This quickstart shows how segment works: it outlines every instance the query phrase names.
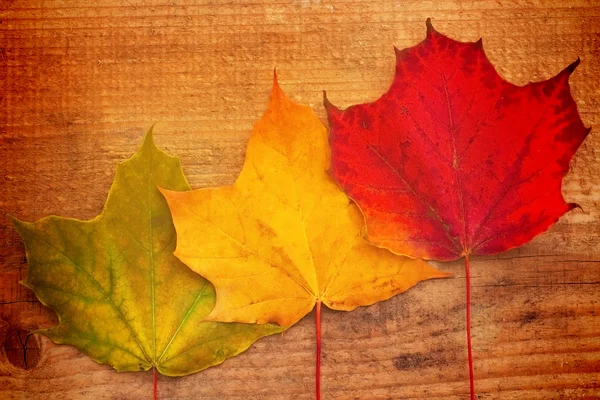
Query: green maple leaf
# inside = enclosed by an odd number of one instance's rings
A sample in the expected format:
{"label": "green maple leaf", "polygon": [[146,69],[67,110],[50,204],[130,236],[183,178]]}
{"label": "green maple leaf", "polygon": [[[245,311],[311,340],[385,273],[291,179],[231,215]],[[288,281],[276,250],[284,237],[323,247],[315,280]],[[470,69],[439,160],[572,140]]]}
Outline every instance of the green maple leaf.
{"label": "green maple leaf", "polygon": [[176,235],[168,207],[157,186],[179,191],[190,190],[178,158],[169,156],[154,145],[151,130],[134,157],[118,165],[115,179],[102,213],[92,220],[87,221],[51,216],[30,224],[13,218],[14,225],[25,242],[28,262],[27,277],[23,284],[33,290],[40,301],[58,314],[60,322],[57,326],[38,331],[57,343],[73,345],[99,363],[107,363],[119,371],[140,371],[154,367],[165,376],[180,376],[199,371],[240,353],[261,337],[282,331],[279,326],[211,322],[203,321],[215,305],[215,291],[212,285],[180,262],[173,254],[176,244]]}

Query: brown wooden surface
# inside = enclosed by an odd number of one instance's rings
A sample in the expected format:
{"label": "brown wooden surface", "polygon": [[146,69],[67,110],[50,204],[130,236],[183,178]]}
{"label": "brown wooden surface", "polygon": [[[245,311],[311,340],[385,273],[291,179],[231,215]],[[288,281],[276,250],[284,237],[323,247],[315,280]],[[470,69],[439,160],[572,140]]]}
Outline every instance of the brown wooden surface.
{"label": "brown wooden surface", "polygon": [[[570,82],[584,121],[594,129],[575,157],[563,186],[565,197],[583,207],[566,215],[550,230],[522,248],[494,257],[473,260],[473,325],[476,384],[481,399],[600,399],[600,140],[596,130],[600,122],[600,10],[593,1],[358,1],[272,1],[102,0],[95,7],[75,0],[0,0],[0,331],[0,399],[151,398],[153,373],[117,373],[67,346],[57,346],[39,335],[24,343],[26,331],[54,323],[55,316],[37,302],[32,292],[17,283],[26,271],[23,245],[4,213],[31,221],[50,214],[89,219],[101,211],[116,165],[135,151],[145,130],[155,121],[156,143],[180,157],[193,188],[232,183],[240,169],[249,132],[266,105],[274,66],[278,68],[281,85],[294,100],[312,105],[325,122],[321,90],[338,106],[373,100],[385,91],[393,78],[395,45],[400,48],[416,44],[425,37],[425,19],[430,16],[437,30],[461,40],[483,39],[488,56],[503,76],[518,85],[554,75],[578,56],[583,60]],[[464,274],[461,262],[439,265],[457,278],[425,283],[389,301],[348,313],[323,311],[324,356],[323,369],[323,399],[465,399],[468,393],[464,316]],[[182,378],[159,378],[160,398],[247,399],[313,399],[314,317],[312,313],[283,335],[261,340],[247,352],[205,372]]]}

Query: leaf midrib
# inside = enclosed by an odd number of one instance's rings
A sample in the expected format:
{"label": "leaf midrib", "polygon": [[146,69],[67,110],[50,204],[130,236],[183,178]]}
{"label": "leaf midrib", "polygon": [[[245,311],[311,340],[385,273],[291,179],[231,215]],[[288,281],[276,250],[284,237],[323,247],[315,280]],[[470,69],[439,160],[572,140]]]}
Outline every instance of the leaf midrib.
{"label": "leaf midrib", "polygon": [[150,184],[152,173],[152,149],[150,149],[148,157],[148,166],[146,179],[147,195],[148,202],[149,232],[150,245],[149,246],[149,252],[151,276],[151,302],[152,318],[153,340],[153,357],[152,361],[154,366],[156,366],[156,323],[155,286],[155,272],[154,251],[152,207],[151,202],[152,197],[151,194]]}
{"label": "leaf midrib", "polygon": [[[149,254],[151,274],[151,301],[152,317],[153,321],[152,325],[153,333],[153,355],[152,364],[157,368],[165,354],[166,354],[182,328],[188,320],[208,286],[208,281],[206,280],[195,299],[188,309],[185,316],[183,318],[167,344],[159,356],[157,358],[157,350],[156,343],[157,339],[156,326],[156,270],[154,251],[154,232],[152,208],[151,202],[152,196],[152,188],[156,188],[157,183],[151,180],[153,171],[152,154],[153,149],[149,149],[148,164],[146,180],[147,184],[149,231],[150,244],[148,252]],[[173,238],[170,243],[171,245],[176,238],[176,232],[172,231]],[[174,262],[177,262],[174,255],[170,254]],[[159,251],[162,253],[164,248]],[[179,267],[183,267],[181,264]]]}

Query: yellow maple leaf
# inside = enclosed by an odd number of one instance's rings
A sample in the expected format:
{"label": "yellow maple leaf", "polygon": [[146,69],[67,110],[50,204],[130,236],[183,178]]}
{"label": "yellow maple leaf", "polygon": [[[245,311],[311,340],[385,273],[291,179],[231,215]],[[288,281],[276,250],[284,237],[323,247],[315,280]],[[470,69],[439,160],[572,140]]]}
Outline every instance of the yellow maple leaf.
{"label": "yellow maple leaf", "polygon": [[280,88],[275,78],[268,109],[255,126],[248,145],[244,167],[234,185],[186,192],[176,192],[162,189],[170,208],[177,233],[177,246],[174,254],[184,263],[214,284],[217,292],[216,306],[206,319],[223,322],[274,323],[284,326],[291,326],[321,303],[332,309],[347,311],[384,300],[406,290],[423,280],[448,276],[422,261],[395,255],[387,250],[374,247],[365,241],[360,232],[365,223],[359,209],[338,187],[326,172],[330,161],[330,152],[326,129],[309,107],[296,104],[289,100]]}

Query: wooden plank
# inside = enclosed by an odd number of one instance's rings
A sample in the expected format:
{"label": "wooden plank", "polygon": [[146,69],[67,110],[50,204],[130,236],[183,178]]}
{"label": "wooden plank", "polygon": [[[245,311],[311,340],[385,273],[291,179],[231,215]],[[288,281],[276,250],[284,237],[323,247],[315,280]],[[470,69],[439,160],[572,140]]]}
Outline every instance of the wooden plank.
{"label": "wooden plank", "polygon": [[[151,398],[152,373],[118,373],[94,362],[69,346],[56,346],[43,337],[31,337],[23,350],[24,333],[56,322],[55,315],[37,302],[33,293],[18,284],[25,272],[24,248],[4,213],[31,221],[50,214],[89,219],[101,211],[117,163],[134,152],[145,130],[156,121],[156,143],[180,157],[193,188],[232,183],[241,167],[249,131],[266,106],[273,69],[277,65],[281,85],[294,100],[311,105],[325,122],[321,90],[338,106],[373,100],[382,94],[393,79],[394,45],[402,49],[425,38],[425,19],[430,16],[439,31],[463,41],[483,37],[486,52],[502,76],[517,84],[550,77],[579,56],[583,62],[570,81],[584,122],[595,130],[600,120],[600,9],[593,1],[365,1],[267,1],[105,0],[97,5],[71,0],[3,0],[0,4],[0,166],[0,340],[0,397],[10,399]],[[566,198],[582,205],[528,245],[500,256],[473,260],[473,333],[477,387],[481,399],[600,399],[600,162],[600,140],[593,131],[576,155],[562,189]],[[465,399],[468,392],[464,323],[464,271],[460,263],[438,264],[457,278],[427,283],[385,302],[349,313],[323,311],[323,397],[327,399]],[[262,340],[245,353],[203,373],[181,378],[159,378],[160,398],[257,399],[313,399],[314,330],[312,313],[283,335]]]}

